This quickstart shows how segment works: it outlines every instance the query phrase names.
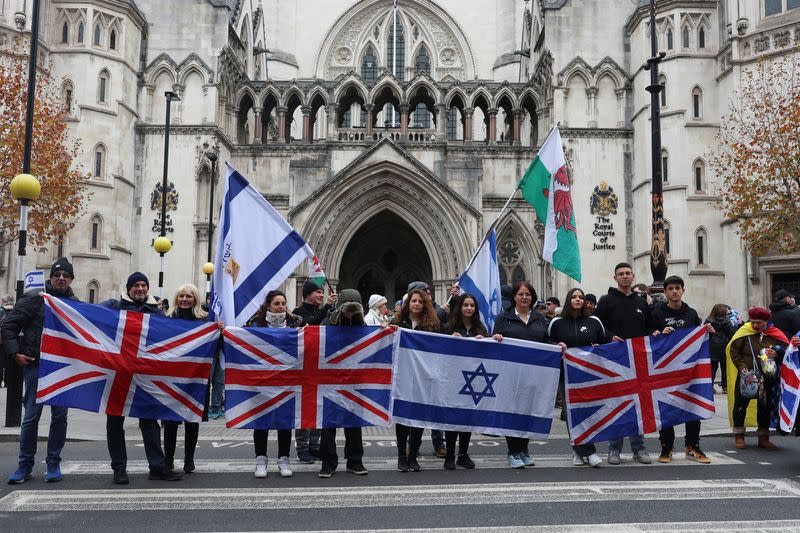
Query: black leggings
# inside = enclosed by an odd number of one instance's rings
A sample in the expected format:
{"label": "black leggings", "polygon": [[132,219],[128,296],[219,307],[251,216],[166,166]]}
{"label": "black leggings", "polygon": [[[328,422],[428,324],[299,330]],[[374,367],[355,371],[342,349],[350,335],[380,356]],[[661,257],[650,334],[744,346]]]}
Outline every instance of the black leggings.
{"label": "black leggings", "polygon": [[467,455],[469,450],[469,444],[471,437],[471,432],[467,432],[445,431],[446,453],[446,459],[455,459],[455,451],[456,439],[458,439],[459,445],[458,455]]}
{"label": "black leggings", "polygon": [[[164,451],[166,462],[172,462],[174,459],[177,441],[177,435],[179,422],[171,421],[162,421],[162,425],[164,434]],[[193,422],[185,422],[185,459],[193,459],[198,440],[199,430],[199,423]]]}
{"label": "black leggings", "polygon": [[[290,451],[292,434],[291,430],[286,429],[284,430],[277,430],[278,442],[278,457],[288,456]],[[267,454],[268,430],[254,430],[253,435],[255,451],[256,456],[266,456]]]}
{"label": "black leggings", "polygon": [[408,452],[409,457],[417,457],[421,443],[424,428],[419,428],[407,426],[400,424],[396,424],[396,436],[398,452],[398,456],[406,456],[406,449],[408,446],[409,454]]}
{"label": "black leggings", "polygon": [[511,455],[518,454],[523,452],[527,452],[530,439],[510,436],[506,436],[506,438],[508,449],[508,454]]}
{"label": "black leggings", "polygon": [[[736,380],[734,392],[734,405],[732,415],[733,423],[734,427],[744,427],[747,408],[751,399],[742,398],[740,395],[740,386],[741,374],[739,374]],[[757,421],[758,429],[769,429],[770,421],[770,408],[771,398],[767,394],[767,401],[765,404],[761,402],[756,398],[752,400],[757,401]]]}

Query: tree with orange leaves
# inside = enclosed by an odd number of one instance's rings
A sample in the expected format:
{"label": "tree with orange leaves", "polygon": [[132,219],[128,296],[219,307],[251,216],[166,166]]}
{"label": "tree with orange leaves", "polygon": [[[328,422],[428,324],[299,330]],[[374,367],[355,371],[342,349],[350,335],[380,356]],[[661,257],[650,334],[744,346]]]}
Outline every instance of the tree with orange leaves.
{"label": "tree with orange leaves", "polygon": [[[86,189],[86,176],[75,163],[80,143],[69,138],[67,120],[67,114],[46,68],[40,68],[37,77],[31,160],[31,172],[41,182],[41,195],[30,203],[27,240],[32,244],[40,246],[60,239],[74,226],[85,207],[90,195]],[[10,182],[22,169],[27,95],[28,53],[18,39],[12,48],[0,51],[0,247],[18,239],[19,205],[10,194]]]}
{"label": "tree with orange leaves", "polygon": [[800,70],[800,61],[795,53],[791,58],[762,60],[742,75],[741,86],[731,101],[729,113],[723,117],[718,139],[718,152],[711,157],[711,165],[721,179],[720,207],[728,219],[738,219],[738,232],[752,255],[796,253],[800,248]]}

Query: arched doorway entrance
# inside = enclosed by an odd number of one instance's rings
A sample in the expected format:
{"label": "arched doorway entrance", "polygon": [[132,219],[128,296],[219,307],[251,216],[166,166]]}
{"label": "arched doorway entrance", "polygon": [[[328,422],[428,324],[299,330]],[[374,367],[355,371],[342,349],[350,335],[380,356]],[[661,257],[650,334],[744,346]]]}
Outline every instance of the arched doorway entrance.
{"label": "arched doorway entrance", "polygon": [[365,304],[371,294],[380,294],[386,296],[390,307],[394,301],[401,298],[410,282],[420,280],[429,282],[432,278],[432,270],[430,258],[424,244],[415,230],[398,215],[385,209],[371,218],[358,229],[346,247],[339,272],[339,288],[356,288],[360,292]]}

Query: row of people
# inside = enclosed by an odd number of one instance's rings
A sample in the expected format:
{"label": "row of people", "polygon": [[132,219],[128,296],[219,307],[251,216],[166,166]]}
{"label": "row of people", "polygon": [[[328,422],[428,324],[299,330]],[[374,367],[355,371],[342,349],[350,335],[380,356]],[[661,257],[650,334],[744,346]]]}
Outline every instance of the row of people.
{"label": "row of people", "polygon": [[[474,295],[459,295],[442,321],[443,309],[435,305],[426,284],[411,289],[392,323],[399,327],[476,338],[492,335],[499,342],[505,337],[559,344],[564,349],[654,334],[668,334],[676,329],[701,325],[697,313],[683,301],[684,281],[674,275],[665,282],[666,303],[652,308],[632,290],[634,275],[629,263],[616,265],[613,276],[618,285],[601,298],[593,315],[586,303],[586,295],[581,288],[570,289],[559,316],[549,319],[533,307],[538,295],[529,282],[518,283],[511,293],[512,306],[499,317],[491,333],[482,324]],[[17,484],[30,478],[33,469],[39,419],[43,407],[35,402],[39,348],[43,324],[43,300],[30,292],[22,297],[2,325],[5,351],[25,368],[25,414],[21,430],[19,465],[8,481]],[[277,290],[269,293],[251,324],[262,327],[299,327],[306,324],[358,326],[367,324],[360,293],[349,288],[330,296],[324,307],[325,292],[308,282],[303,288],[303,303],[291,313],[287,312],[285,295]],[[756,350],[779,363],[788,341],[776,328],[769,329],[769,311],[759,308],[751,310],[749,328],[730,343],[730,358],[742,373],[760,366],[760,358],[752,356]],[[151,480],[177,480],[181,478],[174,470],[178,423],[139,419]],[[295,431],[296,448],[301,462],[313,462],[314,447],[323,464],[319,476],[330,477],[339,465],[335,444],[336,429]],[[109,308],[163,315],[159,304],[149,293],[149,280],[138,271],[128,278],[125,292],[120,299],[103,302]],[[46,481],[60,481],[60,454],[66,438],[67,409],[53,406],[48,444]],[[115,483],[128,483],[123,416],[107,416],[107,439]],[[423,429],[396,424],[399,472],[416,472]],[[447,431],[441,436],[445,469],[475,468],[468,452],[470,433]],[[170,317],[191,320],[207,320],[207,314],[200,305],[198,290],[192,285],[185,285],[178,290]],[[65,257],[54,263],[44,291],[62,298],[76,298],[69,287],[74,277],[73,267]],[[349,472],[365,475],[360,428],[345,428],[345,456]],[[520,469],[536,464],[527,439],[506,436],[509,466]],[[759,447],[769,448],[769,411],[776,397],[771,383],[758,407]],[[710,462],[699,446],[700,422],[686,423],[685,453],[688,460]],[[193,472],[199,424],[185,423],[184,473]],[[253,436],[256,459],[256,477],[266,477],[268,432],[256,429]],[[292,475],[289,459],[291,431],[278,430],[278,469],[282,476]],[[737,385],[734,410],[736,445],[743,446],[744,415],[750,399],[741,396]],[[593,445],[573,446],[573,463],[596,466],[602,463]],[[675,438],[673,428],[662,428],[660,462],[670,462]],[[641,435],[629,437],[635,461],[651,463]],[[622,438],[609,443],[608,464],[619,464]],[[164,431],[164,449],[160,442],[162,426]]]}

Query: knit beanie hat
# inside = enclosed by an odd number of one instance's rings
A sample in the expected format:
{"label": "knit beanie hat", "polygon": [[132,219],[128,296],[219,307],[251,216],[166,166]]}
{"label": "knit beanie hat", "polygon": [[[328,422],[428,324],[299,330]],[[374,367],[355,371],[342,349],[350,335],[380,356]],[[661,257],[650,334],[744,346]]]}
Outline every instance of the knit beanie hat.
{"label": "knit beanie hat", "polygon": [[361,304],[362,300],[359,291],[355,289],[344,289],[339,292],[339,296],[337,304],[337,308],[341,307],[343,304],[350,303],[356,303]]}
{"label": "knit beanie hat", "polygon": [[377,310],[382,304],[386,304],[388,302],[386,298],[378,294],[374,294],[369,297],[368,308]]}
{"label": "knit beanie hat", "polygon": [[61,257],[54,262],[51,268],[50,277],[52,277],[56,272],[61,271],[68,273],[70,277],[74,279],[73,265],[68,261],[66,257]]}
{"label": "knit beanie hat", "polygon": [[304,299],[309,295],[318,290],[323,290],[313,282],[307,280],[303,285],[302,294]]}
{"label": "knit beanie hat", "polygon": [[139,272],[133,272],[128,278],[126,284],[126,291],[129,292],[133,285],[138,282],[143,281],[149,287],[149,281],[147,277],[143,273]]}
{"label": "knit beanie hat", "polygon": [[780,289],[775,293],[774,298],[775,301],[779,301],[784,299],[788,297],[793,297],[791,293],[788,291],[784,289]]}

